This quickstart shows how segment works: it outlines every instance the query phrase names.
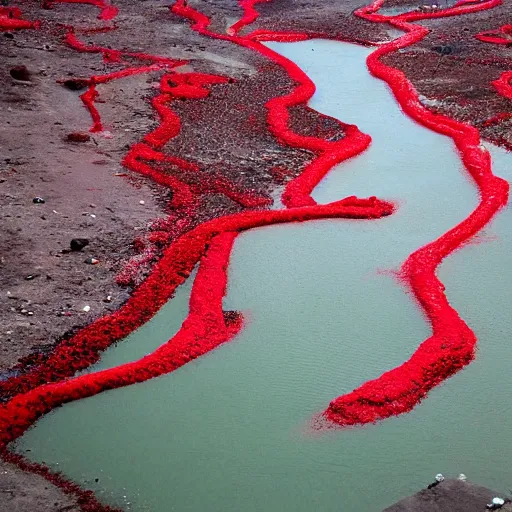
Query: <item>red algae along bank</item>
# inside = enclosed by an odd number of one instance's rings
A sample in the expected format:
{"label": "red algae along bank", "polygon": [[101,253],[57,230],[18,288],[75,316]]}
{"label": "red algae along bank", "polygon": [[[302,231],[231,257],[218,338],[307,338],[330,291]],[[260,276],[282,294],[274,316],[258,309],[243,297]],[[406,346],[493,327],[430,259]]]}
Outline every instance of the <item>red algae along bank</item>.
{"label": "red algae along bank", "polygon": [[[13,397],[2,407],[3,444],[18,438],[37,418],[63,403],[167,374],[239,335],[237,347],[258,321],[253,307],[244,324],[238,302],[227,308],[223,301],[227,283],[227,264],[238,233],[264,226],[301,221],[339,218],[339,221],[274,227],[271,231],[286,240],[287,232],[300,229],[298,253],[316,233],[329,232],[328,238],[316,243],[317,248],[332,242],[334,229],[339,235],[335,254],[319,268],[325,272],[329,262],[341,265],[338,286],[361,292],[357,281],[349,288],[349,279],[383,271],[394,271],[395,306],[376,288],[356,302],[360,320],[376,311],[385,312],[385,317],[395,328],[400,316],[411,315],[411,325],[423,323],[410,298],[414,297],[426,316],[432,332],[423,332],[426,342],[414,341],[413,331],[406,333],[408,352],[390,357],[388,368],[382,364],[360,371],[352,388],[367,380],[354,391],[347,389],[314,422],[317,428],[368,424],[410,411],[437,385],[473,360],[476,336],[449,303],[436,272],[443,259],[479,232],[507,202],[508,182],[492,174],[490,156],[480,143],[478,131],[427,110],[403,74],[381,63],[378,57],[405,47],[425,36],[428,31],[415,23],[433,16],[452,16],[492,7],[500,2],[463,3],[432,14],[413,12],[390,17],[379,15],[380,2],[359,10],[356,15],[376,23],[388,23],[406,34],[370,53],[367,61],[370,72],[388,84],[404,112],[423,127],[418,137],[427,149],[428,159],[422,164],[417,152],[410,152],[409,167],[415,170],[443,165],[455,157],[454,144],[466,169],[455,163],[456,172],[441,188],[435,180],[405,193],[406,177],[382,174],[381,180],[394,183],[393,192],[386,196],[375,181],[376,190],[362,196],[348,189],[346,194],[319,205],[312,191],[333,166],[351,158],[349,165],[369,164],[380,167],[382,155],[372,152],[370,123],[361,131],[357,118],[351,123],[340,114],[346,138],[336,141],[298,135],[288,127],[288,107],[309,100],[315,88],[308,76],[290,60],[262,44],[260,40],[301,40],[300,34],[254,33],[239,37],[239,30],[256,17],[252,2],[245,3],[246,16],[223,35],[209,31],[209,18],[180,0],[173,7],[174,12],[191,20],[194,31],[257,51],[285,68],[298,85],[292,93],[268,102],[268,128],[284,144],[311,149],[317,156],[301,175],[287,184],[282,196],[283,210],[263,210],[269,204],[264,198],[233,191],[231,185],[221,180],[209,184],[210,189],[228,191],[243,205],[257,210],[214,219],[187,231],[185,224],[149,277],[120,311],[95,323],[61,345],[50,359],[23,376],[10,379],[1,384]],[[160,126],[131,148],[124,161],[127,167],[173,189],[173,205],[182,211],[183,219],[193,214],[204,189],[187,185],[178,177],[161,172],[157,164],[172,158],[160,152],[162,146],[179,131],[179,119],[169,106],[176,98],[204,98],[215,84],[226,83],[227,77],[194,73],[173,74],[164,74],[153,104],[161,119]],[[201,261],[191,294],[188,317],[173,338],[140,360],[66,379],[97,360],[99,352],[148,321],[187,278],[197,262]],[[82,100],[91,112],[93,131],[102,131],[101,119],[94,103],[97,83],[148,69],[128,68],[118,76],[91,77]],[[67,42],[78,50],[102,53],[106,61],[123,57],[120,51],[83,45],[70,30]],[[136,58],[173,69],[185,63],[139,54]],[[401,337],[384,329],[370,333],[389,351],[388,337]],[[389,124],[386,131],[396,136],[395,145],[405,144],[412,135],[400,134],[397,125]],[[113,19],[117,12],[102,2],[88,2],[100,8],[102,19]],[[324,375],[317,372],[310,397],[321,391]],[[296,263],[293,276],[315,276],[313,269],[305,270]],[[40,422],[56,420],[64,411],[84,407],[80,401]],[[409,207],[414,219],[422,221],[410,235],[406,228],[413,226],[406,214]],[[173,159],[172,163],[188,172],[198,172],[185,161]],[[139,393],[154,382],[122,390],[122,394]],[[444,199],[442,190],[452,191],[454,186],[460,187],[462,194]],[[288,359],[293,357],[293,343],[282,345]],[[111,395],[99,395],[88,403],[96,403]],[[317,351],[314,336],[310,333],[311,351]],[[279,333],[279,325],[265,336],[271,338]],[[429,186],[433,196],[422,205],[419,197],[428,198]],[[395,163],[399,173],[403,172],[404,160]],[[352,252],[353,262],[338,261]],[[185,366],[178,375],[188,374],[192,365]],[[326,272],[331,284],[336,270]],[[390,246],[395,254],[387,255],[384,247]],[[407,298],[397,282],[412,294]],[[227,355],[227,348],[210,356]],[[444,159],[441,146],[450,147]],[[439,141],[428,141],[435,131]],[[317,316],[325,315],[326,307],[322,307]],[[371,378],[395,366],[375,380]],[[40,425],[27,436],[37,434]],[[261,249],[252,253],[261,258]],[[326,337],[320,329],[317,338]],[[6,453],[7,458],[22,460]],[[304,403],[304,412],[312,408]],[[270,357],[264,349],[261,356]]]}

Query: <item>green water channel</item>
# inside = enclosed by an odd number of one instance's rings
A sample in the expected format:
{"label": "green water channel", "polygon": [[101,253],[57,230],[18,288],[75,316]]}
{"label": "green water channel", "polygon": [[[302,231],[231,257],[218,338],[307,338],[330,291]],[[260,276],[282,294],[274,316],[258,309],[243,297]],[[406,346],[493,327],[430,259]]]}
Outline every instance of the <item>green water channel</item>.
{"label": "green water channel", "polygon": [[[433,239],[467,216],[477,203],[476,189],[464,171],[451,140],[420,127],[402,113],[385,84],[369,76],[364,60],[371,50],[345,43],[319,40],[270,46],[303,67],[319,89],[310,103],[314,109],[357,125],[374,139],[368,152],[335,168],[316,189],[314,196],[321,204],[353,194],[395,200],[399,207],[395,215],[375,221],[331,220],[256,229],[238,236],[229,265],[229,286],[224,308],[243,311],[247,326],[233,341],[166,376],[66,405],[42,419],[12,447],[34,460],[42,461],[95,491],[106,502],[134,511],[278,512],[353,511],[376,512],[429,483],[437,472],[455,476],[464,471],[470,480],[504,491],[512,486],[510,428],[512,410],[507,406],[512,390],[509,361],[512,357],[510,304],[512,296],[512,211],[504,210],[482,235],[446,260],[439,271],[450,300],[480,338],[477,361],[433,391],[412,413],[366,427],[320,433],[309,430],[309,420],[334,398],[406,360],[431,331],[419,308],[389,271],[397,269],[410,252]],[[148,324],[108,351],[91,371],[138,359],[164,342],[177,331],[186,314],[190,282]],[[505,152],[492,147],[496,173],[512,180],[512,157]]]}

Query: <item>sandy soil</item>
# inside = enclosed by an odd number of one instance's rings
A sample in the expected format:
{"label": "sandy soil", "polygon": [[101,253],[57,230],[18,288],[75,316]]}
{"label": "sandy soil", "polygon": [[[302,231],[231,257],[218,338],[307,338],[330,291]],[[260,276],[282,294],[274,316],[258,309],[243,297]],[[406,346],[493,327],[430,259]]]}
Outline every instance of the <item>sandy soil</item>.
{"label": "sandy soil", "polygon": [[[128,147],[157,125],[150,102],[162,72],[141,74],[100,86],[100,110],[111,139],[95,133],[86,143],[66,142],[67,133],[88,130],[91,121],[76,92],[56,83],[59,79],[105,73],[117,69],[115,65],[106,65],[98,54],[79,53],[63,44],[63,24],[86,27],[98,24],[94,7],[77,4],[56,4],[52,10],[43,9],[37,0],[16,1],[27,19],[41,19],[43,28],[0,34],[0,168],[0,213],[2,220],[0,255],[0,379],[24,370],[42,358],[64,336],[123,304],[136,284],[147,274],[154,259],[130,274],[121,287],[115,279],[147,242],[153,220],[169,215],[169,191],[121,169],[120,163]],[[202,181],[215,174],[225,177],[237,188],[268,198],[283,182],[282,169],[287,169],[288,177],[299,174],[312,157],[307,151],[280,146],[266,130],[264,104],[272,97],[285,94],[293,85],[281,69],[253,53],[228,43],[204,38],[191,31],[187,23],[168,11],[168,1],[154,0],[139,1],[118,0],[114,3],[120,8],[117,31],[87,35],[87,40],[96,44],[188,60],[182,71],[199,71],[232,77],[229,83],[215,86],[209,98],[172,104],[182,121],[182,132],[165,147],[169,153],[198,163]],[[488,82],[512,66],[512,49],[476,41],[473,34],[498,27],[508,21],[506,6],[489,12],[427,23],[433,34],[415,46],[388,58],[390,64],[403,69],[432,107],[481,127],[486,120],[510,108],[509,101],[497,95]],[[390,37],[386,28],[355,19],[351,12],[362,3],[358,0],[327,2],[316,0],[276,0],[258,5],[261,17],[251,29],[293,30],[347,39],[383,41]],[[79,510],[73,501],[40,477],[25,474],[6,464],[0,466],[0,512]],[[301,107],[292,110],[292,126],[298,131],[334,138],[343,136],[338,124]],[[190,3],[212,17],[214,30],[222,31],[241,16],[236,0],[195,1]],[[194,223],[242,209],[241,205],[221,194],[206,195]],[[488,139],[511,145],[510,120],[484,127],[482,132]],[[30,82],[14,80],[10,73],[13,66],[27,66]],[[79,252],[68,251],[72,238],[87,238],[90,244]],[[449,55],[440,55],[440,46],[451,48]],[[94,266],[85,262],[90,256],[100,261]],[[394,0],[389,4],[402,7],[408,3]],[[45,204],[34,204],[34,197],[43,197]]]}

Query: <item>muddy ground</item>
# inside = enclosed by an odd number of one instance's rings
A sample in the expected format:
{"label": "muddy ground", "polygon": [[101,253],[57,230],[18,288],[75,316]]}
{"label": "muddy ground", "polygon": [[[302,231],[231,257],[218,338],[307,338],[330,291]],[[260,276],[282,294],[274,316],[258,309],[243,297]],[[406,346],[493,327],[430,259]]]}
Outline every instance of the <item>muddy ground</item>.
{"label": "muddy ground", "polygon": [[[430,489],[426,488],[420,491],[416,494],[400,501],[394,505],[384,510],[384,512],[479,512],[485,511],[488,504],[491,504],[494,497],[500,497],[504,500],[508,500],[506,496],[504,497],[499,493],[466,481],[462,481],[453,479],[449,479]],[[512,504],[507,503],[499,509],[503,512],[508,512],[512,511]]]}
{"label": "muddy ground", "polygon": [[[42,21],[41,29],[0,33],[0,214],[2,218],[0,256],[0,380],[28,366],[32,354],[45,354],[64,336],[121,305],[149,270],[152,260],[128,274],[122,272],[130,261],[137,261],[155,220],[171,214],[169,191],[123,169],[120,163],[128,148],[158,124],[150,103],[162,72],[156,71],[101,85],[99,109],[108,134],[93,134],[87,143],[67,142],[68,133],[88,130],[91,120],[79,98],[80,91],[72,91],[56,82],[62,78],[94,76],[120,68],[114,64],[105,64],[98,53],[80,53],[63,44],[64,25],[84,28],[100,25],[95,7],[77,4],[55,4],[52,10],[43,9],[37,0],[20,0],[14,4],[22,9],[26,19]],[[280,68],[252,52],[232,44],[202,37],[191,31],[187,22],[168,11],[169,0],[115,1],[120,10],[115,31],[84,36],[88,42],[107,47],[154,54],[189,61],[180,71],[200,71],[234,78],[228,83],[214,86],[208,98],[173,103],[173,109],[181,116],[182,132],[166,146],[166,152],[197,163],[202,181],[219,174],[231,182],[233,188],[271,199],[286,180],[300,173],[314,155],[306,151],[282,146],[266,130],[264,105],[270,98],[288,93],[294,85]],[[509,119],[484,127],[485,121],[502,112],[510,111],[510,101],[497,95],[490,82],[512,67],[512,48],[478,42],[475,33],[496,28],[509,21],[507,5],[480,14],[424,22],[433,32],[421,43],[388,57],[386,61],[404,71],[431,107],[479,127],[487,139],[512,145]],[[390,38],[388,29],[353,17],[353,11],[362,1],[274,0],[257,5],[262,17],[249,29],[291,30],[332,37],[380,42]],[[74,501],[40,478],[0,464],[0,512],[79,510]],[[292,125],[297,132],[339,138],[344,134],[337,123],[299,106],[292,111]],[[223,31],[242,14],[235,0],[195,0],[188,2],[212,17],[212,30]],[[194,223],[243,209],[240,204],[219,193],[205,195]],[[14,66],[27,66],[29,82],[14,79],[10,72]],[[72,238],[87,238],[90,244],[79,252],[69,251]],[[400,9],[417,3],[392,0],[387,5]],[[85,263],[91,256],[100,262],[94,265]],[[32,202],[37,196],[45,200],[41,205]],[[115,278],[124,275],[122,286]]]}

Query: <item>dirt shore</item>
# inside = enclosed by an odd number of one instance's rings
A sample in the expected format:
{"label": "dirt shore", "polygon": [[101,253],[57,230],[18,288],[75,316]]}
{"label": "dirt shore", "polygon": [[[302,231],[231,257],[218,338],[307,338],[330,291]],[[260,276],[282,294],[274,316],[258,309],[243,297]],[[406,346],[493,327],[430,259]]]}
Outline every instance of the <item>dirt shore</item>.
{"label": "dirt shore", "polygon": [[[86,142],[69,142],[66,137],[73,132],[87,132],[92,120],[78,97],[81,92],[64,87],[58,80],[108,73],[121,67],[104,63],[99,53],[80,53],[63,43],[64,26],[87,28],[100,26],[94,6],[59,3],[46,10],[36,0],[20,0],[14,4],[22,10],[25,19],[41,20],[41,29],[0,32],[0,108],[3,114],[0,126],[0,212],[2,220],[0,259],[0,380],[23,371],[42,359],[61,338],[120,306],[147,273],[159,254],[140,265],[127,265],[141,261],[156,219],[173,214],[168,190],[122,168],[121,161],[129,147],[158,125],[151,103],[162,71],[154,71],[101,85],[98,105],[107,132],[95,134]],[[204,38],[191,31],[187,22],[169,12],[167,1],[151,0],[140,1],[116,0],[120,11],[114,31],[86,35],[88,43],[186,60],[180,71],[196,71],[229,77],[231,82],[214,86],[208,98],[173,103],[173,109],[181,118],[181,132],[166,147],[166,152],[198,164],[203,182],[220,175],[235,188],[270,200],[286,179],[299,174],[313,157],[309,152],[280,145],[266,130],[266,101],[291,91],[293,84],[283,70],[251,51],[223,41]],[[479,127],[486,139],[512,146],[510,118],[488,124],[488,120],[510,110],[510,100],[498,95],[489,82],[512,67],[512,50],[506,46],[482,43],[473,37],[476,33],[497,28],[508,21],[506,5],[478,14],[425,22],[432,32],[424,41],[388,58],[388,63],[403,70],[432,108]],[[388,29],[355,18],[352,11],[361,5],[360,0],[330,3],[313,0],[275,0],[257,5],[261,16],[251,29],[303,31],[315,35],[380,42],[390,38]],[[77,503],[43,479],[5,464],[0,465],[0,512],[76,511]],[[338,123],[298,106],[291,111],[294,130],[336,139],[344,135]],[[212,17],[212,29],[222,31],[242,15],[235,0],[196,1],[188,2]],[[243,209],[243,205],[219,192],[205,195],[193,224]],[[88,238],[89,244],[80,251],[69,251],[72,238]],[[13,67],[26,66],[29,80],[20,80]],[[403,9],[410,3],[394,0],[388,5]],[[85,263],[92,258],[98,260],[98,264]],[[45,203],[33,202],[39,196]]]}
{"label": "dirt shore", "polygon": [[[482,512],[486,510],[487,504],[491,504],[494,496],[506,500],[501,494],[484,487],[465,481],[451,479],[447,479],[431,489],[426,488],[411,496],[400,501],[383,511],[385,512]],[[508,512],[512,511],[512,504],[507,503],[499,509],[503,512]]]}

